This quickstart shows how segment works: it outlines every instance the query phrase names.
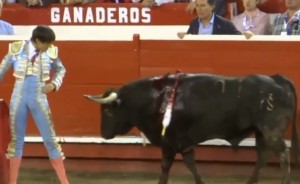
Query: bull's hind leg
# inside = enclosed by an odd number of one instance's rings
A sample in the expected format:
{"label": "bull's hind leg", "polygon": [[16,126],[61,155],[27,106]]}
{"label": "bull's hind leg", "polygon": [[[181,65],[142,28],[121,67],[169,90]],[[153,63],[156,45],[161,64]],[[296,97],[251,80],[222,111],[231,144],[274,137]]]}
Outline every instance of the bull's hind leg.
{"label": "bull's hind leg", "polygon": [[162,172],[160,176],[159,183],[157,184],[166,184],[168,183],[169,173],[171,167],[173,163],[176,153],[176,152],[172,147],[165,145],[163,145],[162,148],[162,161],[161,166]]}
{"label": "bull's hind leg", "polygon": [[283,138],[282,137],[278,139],[271,142],[273,151],[274,151],[277,156],[279,157],[281,169],[283,173],[282,184],[291,184],[290,164],[290,157],[289,150],[286,145]]}
{"label": "bull's hind leg", "polygon": [[262,167],[263,168],[265,166],[271,153],[271,149],[269,149],[267,144],[264,139],[262,134],[261,133],[257,131],[256,134],[256,143],[257,157],[257,161],[253,172],[250,178],[247,183],[248,184],[255,184],[258,182],[258,178]]}
{"label": "bull's hind leg", "polygon": [[260,169],[267,163],[267,159],[269,156],[269,150],[274,151],[277,156],[279,157],[280,161],[281,168],[283,173],[282,182],[282,184],[291,184],[290,164],[289,159],[289,151],[285,143],[282,135],[277,131],[276,132],[268,131],[268,133],[264,136],[263,136],[259,133],[255,134],[257,135],[257,140],[256,142],[257,144],[258,160],[254,171],[253,174],[248,182],[248,184],[252,184],[257,183]]}
{"label": "bull's hind leg", "polygon": [[195,181],[196,184],[204,184],[204,183],[201,179],[201,178],[198,173],[196,166],[194,154],[194,150],[195,149],[191,148],[187,150],[186,149],[183,153],[182,151],[182,156],[185,163],[188,168],[192,173],[194,177]]}

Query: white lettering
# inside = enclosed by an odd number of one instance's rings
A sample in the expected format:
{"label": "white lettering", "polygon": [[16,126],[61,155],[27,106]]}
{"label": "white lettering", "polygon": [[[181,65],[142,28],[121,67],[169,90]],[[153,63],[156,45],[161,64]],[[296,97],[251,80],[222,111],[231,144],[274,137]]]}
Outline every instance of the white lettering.
{"label": "white lettering", "polygon": [[74,22],[77,23],[77,22],[82,23],[83,21],[83,8],[81,7],[74,7],[73,9],[74,13],[73,11],[74,18]]}
{"label": "white lettering", "polygon": [[142,16],[142,20],[141,18],[142,23],[150,23],[151,21],[151,13],[150,15],[151,9],[149,8],[142,8],[142,13],[141,11]]}
{"label": "white lettering", "polygon": [[60,22],[60,9],[56,7],[52,7],[54,8],[51,8],[51,21],[52,23],[56,23]]}
{"label": "white lettering", "polygon": [[104,23],[105,21],[105,9],[102,7],[97,7],[96,10],[96,22],[99,23]]}
{"label": "white lettering", "polygon": [[139,9],[135,7],[134,7],[130,9],[130,19],[131,23],[138,23],[139,21]]}
{"label": "white lettering", "polygon": [[67,7],[64,8],[63,22],[66,23],[66,22],[71,23],[72,21],[71,20],[70,11],[69,13],[69,8]]}
{"label": "white lettering", "polygon": [[116,23],[117,22],[115,17],[114,19],[114,15],[116,12],[116,8],[107,8],[107,23]]}
{"label": "white lettering", "polygon": [[88,7],[87,10],[85,22],[88,23],[89,22],[93,23],[94,21],[93,13],[91,7]]}
{"label": "white lettering", "polygon": [[54,7],[51,10],[51,23],[82,23],[91,24],[95,23],[110,24],[147,24],[151,23],[151,8],[127,7],[70,7],[66,7],[62,8]]}
{"label": "white lettering", "polygon": [[128,23],[128,9],[124,7],[120,7],[119,10],[119,23]]}

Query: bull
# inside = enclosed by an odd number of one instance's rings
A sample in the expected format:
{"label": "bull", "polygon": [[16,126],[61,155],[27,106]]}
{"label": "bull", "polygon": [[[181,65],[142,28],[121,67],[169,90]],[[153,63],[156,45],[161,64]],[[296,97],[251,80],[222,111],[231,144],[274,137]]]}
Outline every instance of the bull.
{"label": "bull", "polygon": [[[282,184],[291,184],[291,178],[289,158],[290,158],[289,149],[284,140],[284,133],[290,123],[292,123],[292,149],[297,157],[299,148],[296,126],[297,98],[295,88],[292,82],[284,76],[278,74],[270,76],[253,74],[242,77],[232,77],[208,74],[181,74],[179,78],[177,74],[170,74],[163,76],[149,77],[131,82],[118,89],[109,89],[102,95],[85,95],[85,97],[101,105],[102,128],[101,133],[104,139],[111,139],[118,135],[127,134],[133,127],[137,127],[148,139],[152,144],[160,147],[162,152],[161,172],[158,184],[167,184],[169,172],[176,154],[181,153],[184,162],[193,175],[196,184],[205,184],[197,172],[194,155],[194,146],[202,142],[215,138],[227,140],[236,150],[241,141],[252,134],[255,134],[257,157],[257,162],[247,184],[253,184],[258,182],[259,172],[267,163],[270,152],[278,155],[282,173]],[[163,136],[162,131],[163,127],[162,123],[167,103],[171,96],[173,90],[175,94],[174,102],[172,107],[170,123]],[[174,86],[175,82],[179,82],[176,88]]]}

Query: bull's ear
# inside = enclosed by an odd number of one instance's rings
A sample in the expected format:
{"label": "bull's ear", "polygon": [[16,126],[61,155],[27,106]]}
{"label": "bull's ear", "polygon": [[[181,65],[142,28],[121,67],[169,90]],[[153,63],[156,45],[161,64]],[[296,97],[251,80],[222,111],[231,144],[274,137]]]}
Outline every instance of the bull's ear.
{"label": "bull's ear", "polygon": [[116,102],[119,107],[121,103],[121,99],[117,99]]}

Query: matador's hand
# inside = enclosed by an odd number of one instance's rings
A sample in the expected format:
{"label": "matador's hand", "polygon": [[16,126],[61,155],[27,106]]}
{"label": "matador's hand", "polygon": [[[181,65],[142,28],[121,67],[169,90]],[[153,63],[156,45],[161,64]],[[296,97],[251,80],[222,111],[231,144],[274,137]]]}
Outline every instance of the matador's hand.
{"label": "matador's hand", "polygon": [[46,94],[53,91],[54,89],[55,91],[55,85],[53,83],[50,83],[46,84],[42,90],[42,92]]}

